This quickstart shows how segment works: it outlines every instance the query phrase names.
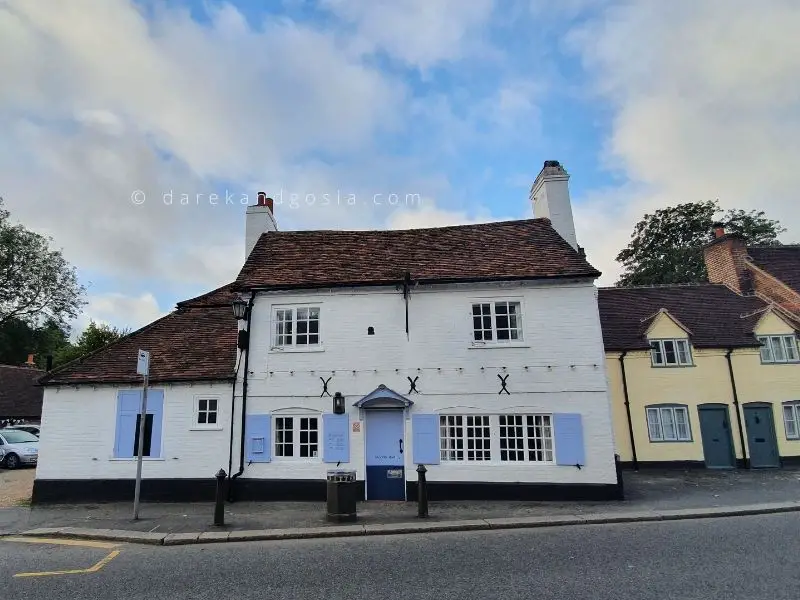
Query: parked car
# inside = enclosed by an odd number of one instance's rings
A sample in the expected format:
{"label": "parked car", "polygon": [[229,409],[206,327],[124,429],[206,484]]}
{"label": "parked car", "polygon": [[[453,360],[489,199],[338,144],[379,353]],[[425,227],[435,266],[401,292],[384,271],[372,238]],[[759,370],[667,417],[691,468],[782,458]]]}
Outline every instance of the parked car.
{"label": "parked car", "polygon": [[25,431],[34,434],[38,439],[40,436],[40,427],[35,425],[14,425],[7,428],[8,429]]}
{"label": "parked car", "polygon": [[34,435],[26,431],[6,428],[7,429],[0,429],[0,451],[4,451],[4,456],[1,464],[10,469],[16,469],[23,465],[37,465],[38,459],[39,439]]}

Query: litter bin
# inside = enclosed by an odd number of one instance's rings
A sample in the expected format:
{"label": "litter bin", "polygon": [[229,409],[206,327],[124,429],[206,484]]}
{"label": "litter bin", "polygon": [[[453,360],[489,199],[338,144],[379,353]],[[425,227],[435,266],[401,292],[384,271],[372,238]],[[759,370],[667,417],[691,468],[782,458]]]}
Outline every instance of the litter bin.
{"label": "litter bin", "polygon": [[327,476],[327,520],[334,522],[353,522],[357,520],[356,506],[357,502],[357,488],[355,471],[328,471]]}

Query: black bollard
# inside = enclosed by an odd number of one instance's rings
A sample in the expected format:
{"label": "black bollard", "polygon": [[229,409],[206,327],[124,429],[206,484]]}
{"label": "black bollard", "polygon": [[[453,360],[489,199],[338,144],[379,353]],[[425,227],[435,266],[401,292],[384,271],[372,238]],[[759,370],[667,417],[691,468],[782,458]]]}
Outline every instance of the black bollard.
{"label": "black bollard", "polygon": [[225,480],[227,476],[226,472],[221,468],[215,476],[216,480],[216,492],[214,516],[214,526],[224,526],[224,508],[225,486]]}
{"label": "black bollard", "polygon": [[428,497],[426,476],[427,468],[421,464],[417,466],[418,480],[418,517],[423,518],[428,517]]}

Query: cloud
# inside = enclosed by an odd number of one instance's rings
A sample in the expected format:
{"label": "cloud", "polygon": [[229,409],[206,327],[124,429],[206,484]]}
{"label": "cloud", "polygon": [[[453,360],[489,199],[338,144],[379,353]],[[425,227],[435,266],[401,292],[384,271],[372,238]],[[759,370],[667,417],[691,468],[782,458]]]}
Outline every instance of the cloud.
{"label": "cloud", "polygon": [[78,321],[73,328],[73,337],[77,337],[88,325],[91,320],[100,323],[129,329],[133,331],[167,314],[168,310],[162,310],[153,294],[145,292],[137,296],[130,296],[117,292],[91,295],[87,297],[88,305],[86,312]]}
{"label": "cloud", "polygon": [[576,210],[576,219],[584,219],[582,238],[590,256],[604,272],[616,270],[609,260],[609,248],[622,249],[636,220],[653,207],[718,198],[724,208],[762,209],[788,227],[787,241],[800,240],[800,217],[796,197],[800,182],[800,60],[795,36],[800,24],[800,6],[793,0],[772,0],[756,3],[739,0],[710,0],[706,2],[618,2],[573,31],[568,44],[581,57],[596,97],[609,103],[613,111],[612,126],[602,159],[606,167],[624,175],[627,181],[619,190],[606,190],[584,199]]}
{"label": "cloud", "polygon": [[437,0],[433,2],[428,0],[324,0],[323,5],[340,18],[355,27],[358,33],[353,46],[356,51],[366,53],[382,51],[405,65],[425,70],[440,63],[488,52],[490,48],[481,41],[480,34],[494,8],[494,0]]}
{"label": "cloud", "polygon": [[[274,182],[289,171],[308,181],[326,170],[307,158],[316,153],[335,153],[340,159],[357,161],[373,147],[375,136],[398,127],[404,115],[405,85],[352,56],[334,34],[285,19],[271,19],[254,28],[228,3],[209,9],[209,23],[194,22],[186,10],[158,5],[146,15],[127,0],[13,1],[0,4],[0,72],[15,84],[0,86],[0,177],[2,193],[14,218],[37,230],[53,235],[69,259],[82,269],[120,279],[215,286],[231,279],[243,261],[243,191],[253,200],[257,189],[250,184],[271,175]],[[236,203],[212,207],[207,198],[235,180]],[[162,201],[165,193],[204,199],[189,206]],[[133,204],[131,194],[141,189],[145,203]]]}

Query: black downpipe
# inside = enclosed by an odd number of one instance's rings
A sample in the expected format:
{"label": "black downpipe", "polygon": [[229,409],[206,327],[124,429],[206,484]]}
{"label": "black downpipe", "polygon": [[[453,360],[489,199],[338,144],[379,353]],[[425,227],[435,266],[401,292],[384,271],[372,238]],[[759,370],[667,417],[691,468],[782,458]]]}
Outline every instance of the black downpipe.
{"label": "black downpipe", "polygon": [[228,497],[229,503],[233,501],[233,482],[243,474],[245,466],[244,462],[245,454],[245,429],[249,366],[250,335],[252,319],[253,308],[256,292],[253,292],[248,304],[247,319],[247,347],[244,351],[245,353],[243,383],[242,388],[243,399],[242,400],[241,425],[240,446],[240,460],[239,471],[231,476],[228,488]]}
{"label": "black downpipe", "polygon": [[639,469],[636,447],[633,427],[630,407],[628,385],[624,360],[628,352],[626,349],[619,357],[622,378],[624,397],[624,403],[626,411],[627,421],[630,439],[632,454],[632,460],[634,469],[638,471]]}
{"label": "black downpipe", "polygon": [[745,443],[744,433],[739,402],[738,395],[731,358],[733,352],[733,348],[729,348],[726,353],[726,358],[728,366],[731,385],[732,389],[734,408],[736,413],[738,429],[739,431],[740,444],[742,451],[742,456],[745,468],[749,468],[749,462],[747,456],[747,451]]}
{"label": "black downpipe", "polygon": [[235,408],[235,391],[241,364],[241,352],[235,368],[235,376],[232,387],[231,408],[231,425],[230,432],[229,451],[228,478],[230,479],[232,469],[233,453],[234,427],[233,427]]}

